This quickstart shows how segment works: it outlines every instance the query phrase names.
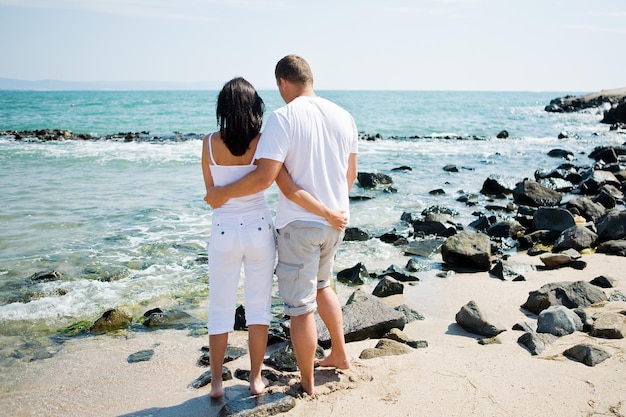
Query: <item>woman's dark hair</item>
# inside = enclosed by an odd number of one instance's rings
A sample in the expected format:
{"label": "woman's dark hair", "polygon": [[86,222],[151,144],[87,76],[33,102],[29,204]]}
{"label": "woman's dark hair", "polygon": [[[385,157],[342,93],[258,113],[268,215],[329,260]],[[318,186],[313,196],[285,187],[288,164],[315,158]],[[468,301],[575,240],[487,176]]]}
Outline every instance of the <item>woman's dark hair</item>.
{"label": "woman's dark hair", "polygon": [[264,103],[252,85],[242,77],[237,77],[226,83],[218,95],[216,114],[221,138],[231,153],[235,156],[241,156],[248,150],[251,141],[260,133],[265,107]]}

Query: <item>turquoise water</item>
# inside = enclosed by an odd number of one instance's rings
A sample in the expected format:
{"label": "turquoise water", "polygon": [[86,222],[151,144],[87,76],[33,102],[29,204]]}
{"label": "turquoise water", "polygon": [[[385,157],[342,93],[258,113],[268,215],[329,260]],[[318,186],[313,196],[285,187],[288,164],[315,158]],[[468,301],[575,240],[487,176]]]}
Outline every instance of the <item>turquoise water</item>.
{"label": "turquoise water", "polygon": [[[207,294],[206,243],[210,234],[210,208],[203,202],[204,190],[200,169],[201,140],[145,142],[88,141],[22,142],[0,137],[0,330],[0,362],[10,365],[16,343],[54,331],[80,320],[95,320],[108,308],[123,307],[138,316],[151,307],[178,306],[206,319]],[[360,141],[359,170],[391,174],[398,193],[391,194],[354,187],[351,194],[372,196],[372,200],[351,203],[352,225],[374,234],[407,228],[399,220],[403,211],[418,213],[435,203],[459,210],[458,223],[466,224],[473,220],[473,209],[455,201],[460,192],[477,194],[487,176],[497,173],[515,180],[533,176],[535,169],[556,167],[562,162],[546,155],[551,148],[563,148],[574,152],[578,164],[589,165],[587,155],[595,146],[624,143],[624,135],[607,130],[598,111],[575,114],[548,114],[542,107],[565,93],[473,92],[355,92],[331,91],[317,93],[346,107],[354,116],[359,130],[384,137],[376,141]],[[204,134],[214,129],[215,92],[122,91],[70,92],[0,91],[0,131],[55,128],[96,135],[144,131],[166,136],[174,132]],[[337,256],[336,271],[356,264],[383,265],[403,255],[400,249],[373,239],[366,242],[344,242]],[[36,283],[29,279],[34,273],[53,269],[64,274],[60,281]],[[269,112],[282,104],[276,91],[261,91]],[[446,163],[465,168],[456,174],[442,171]],[[267,191],[271,206],[277,198],[275,185]],[[494,138],[504,128],[511,134],[508,140]],[[435,197],[428,191],[442,187],[447,194]],[[390,171],[403,164],[412,167],[410,172]],[[571,132],[569,139],[556,138],[561,131]],[[438,266],[423,258],[425,268]],[[446,135],[463,139],[443,139]]]}

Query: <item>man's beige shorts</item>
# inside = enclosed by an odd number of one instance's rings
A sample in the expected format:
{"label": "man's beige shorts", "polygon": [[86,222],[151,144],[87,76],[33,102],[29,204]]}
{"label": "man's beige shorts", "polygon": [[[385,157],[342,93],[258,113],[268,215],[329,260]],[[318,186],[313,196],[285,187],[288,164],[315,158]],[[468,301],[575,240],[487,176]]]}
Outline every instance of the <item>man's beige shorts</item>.
{"label": "man's beige shorts", "polygon": [[276,270],[280,295],[284,302],[285,315],[298,316],[313,311],[317,308],[316,297],[317,291],[330,285],[335,254],[343,239],[344,233],[336,230],[329,226],[321,223],[309,221],[294,221],[277,231],[278,262]]}

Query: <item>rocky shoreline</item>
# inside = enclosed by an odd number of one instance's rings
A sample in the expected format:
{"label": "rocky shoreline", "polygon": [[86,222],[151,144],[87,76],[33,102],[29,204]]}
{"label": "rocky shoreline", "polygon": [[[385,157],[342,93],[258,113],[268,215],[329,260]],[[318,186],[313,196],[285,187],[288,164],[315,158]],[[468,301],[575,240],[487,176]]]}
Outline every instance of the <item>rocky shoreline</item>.
{"label": "rocky shoreline", "polygon": [[[346,240],[377,239],[400,248],[409,260],[405,266],[391,265],[380,273],[368,273],[365,260],[356,260],[354,267],[338,272],[337,279],[355,289],[343,308],[346,339],[349,343],[375,339],[377,345],[361,350],[359,359],[366,360],[387,356],[404,355],[429,347],[429,340],[415,340],[403,332],[409,323],[430,319],[405,304],[394,304],[391,300],[419,282],[422,271],[415,266],[413,257],[441,257],[441,269],[436,275],[443,279],[455,274],[487,273],[497,280],[522,282],[531,271],[584,270],[587,266],[585,255],[595,253],[626,257],[626,143],[620,146],[596,147],[588,155],[593,165],[574,164],[567,149],[553,149],[548,152],[562,162],[554,169],[538,167],[534,179],[523,179],[513,184],[496,175],[486,178],[481,189],[457,198],[476,213],[476,220],[468,224],[458,224],[454,210],[440,206],[430,207],[420,213],[403,213],[400,220],[409,226],[408,232],[400,233],[394,230],[375,237],[366,230],[351,228],[346,231]],[[626,338],[626,295],[615,287],[624,287],[616,276],[591,276],[589,280],[551,282],[530,292],[525,304],[507,307],[523,310],[529,319],[517,323],[510,329],[479,303],[472,300],[457,306],[458,313],[449,319],[483,345],[501,343],[499,336],[508,329],[519,332],[518,345],[535,357],[565,336],[578,332],[587,335],[587,342],[574,344],[561,352],[563,356],[592,367],[611,360],[614,354],[597,340]],[[255,400],[226,403],[219,415],[236,415],[239,409],[272,415],[289,411],[301,395],[292,381],[297,380],[295,360],[290,346],[288,321],[278,316],[272,326],[265,376],[271,382],[266,399],[261,405]],[[121,309],[110,309],[94,322],[79,322],[61,330],[54,338],[61,344],[69,339],[103,334],[138,333],[163,329],[185,329],[193,337],[207,334],[203,322],[184,311],[155,309],[147,311],[137,320]],[[95,140],[100,139],[126,141],[143,140],[169,140],[156,138],[145,132],[139,134],[123,133],[104,138],[82,137],[67,131],[35,131],[27,135],[12,131],[15,140]],[[375,173],[359,172],[358,186],[383,192],[395,192],[392,176]],[[130,353],[128,363],[151,362],[155,349],[145,349]],[[540,260],[540,266],[511,261],[510,250],[524,252]],[[212,376],[208,370],[189,383],[189,389],[198,389],[209,383]],[[329,346],[329,334],[318,318],[320,353]],[[35,281],[62,279],[57,271],[45,271],[30,278]],[[246,330],[245,307],[240,307],[235,318],[237,330]],[[48,348],[29,357],[30,361],[51,358],[56,352]],[[246,380],[246,372],[232,372],[226,365],[223,378]],[[208,367],[208,350],[204,347],[197,361],[198,366]],[[235,360],[245,354],[245,350],[232,349],[228,360]],[[364,291],[365,282],[377,282],[371,293]],[[176,134],[175,141],[201,138]],[[443,170],[456,172],[447,165]]]}
{"label": "rocky shoreline", "polygon": [[[16,130],[0,131],[0,138],[28,142],[41,142],[70,140],[87,141],[109,140],[123,142],[143,142],[184,141],[204,138],[205,133],[184,133],[180,132],[164,133],[152,133],[147,131],[137,132],[121,132],[114,134],[98,136],[87,133],[77,133],[70,130],[58,129]],[[604,116],[600,123],[610,124],[610,130],[626,129],[626,88],[617,88],[579,96],[569,95],[553,99],[545,108],[545,112],[576,112],[594,108],[604,109]],[[429,136],[390,137],[393,139],[440,139],[463,140],[484,140],[484,137],[476,136]],[[361,140],[373,140],[382,139],[382,135],[363,132],[359,135]],[[505,129],[497,134],[498,138],[508,138],[508,133]]]}

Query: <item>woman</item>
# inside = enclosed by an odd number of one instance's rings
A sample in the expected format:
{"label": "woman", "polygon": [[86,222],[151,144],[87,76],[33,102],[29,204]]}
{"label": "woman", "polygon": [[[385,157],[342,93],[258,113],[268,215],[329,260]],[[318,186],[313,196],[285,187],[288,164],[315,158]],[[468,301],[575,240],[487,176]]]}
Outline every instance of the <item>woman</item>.
{"label": "woman", "polygon": [[[266,386],[260,374],[267,343],[267,332],[271,317],[271,294],[276,254],[274,228],[269,208],[262,192],[232,199],[219,208],[214,209],[212,220],[212,231],[209,243],[209,279],[210,295],[208,328],[212,379],[210,396],[215,399],[224,395],[221,376],[224,356],[228,341],[228,334],[233,328],[238,285],[242,263],[245,271],[244,295],[249,336],[248,342],[251,366],[250,389],[252,394],[260,394]],[[233,182],[255,169],[254,156],[259,139],[265,105],[251,84],[239,77],[226,83],[218,96],[216,112],[219,130],[208,135],[203,139],[202,168],[206,190]],[[284,168],[276,182],[288,197],[308,210],[327,219],[332,226],[338,229],[344,228],[347,220],[341,211],[329,209],[295,184]]]}
{"label": "woman", "polygon": [[[267,332],[270,321],[271,294],[275,259],[275,238],[272,217],[262,192],[245,197],[232,199],[213,212],[211,236],[209,242],[209,279],[210,295],[208,327],[212,378],[210,397],[218,398],[224,395],[221,376],[224,356],[228,341],[228,335],[233,329],[238,287],[242,263],[245,270],[244,294],[249,337],[248,342],[251,366],[250,387],[252,394],[260,394],[265,387],[260,373],[267,342]],[[235,78],[224,85],[218,97],[216,112],[219,130],[208,135],[203,139],[202,166],[206,189],[235,181],[256,168],[253,162],[263,120],[264,104],[252,85],[242,78]]]}

